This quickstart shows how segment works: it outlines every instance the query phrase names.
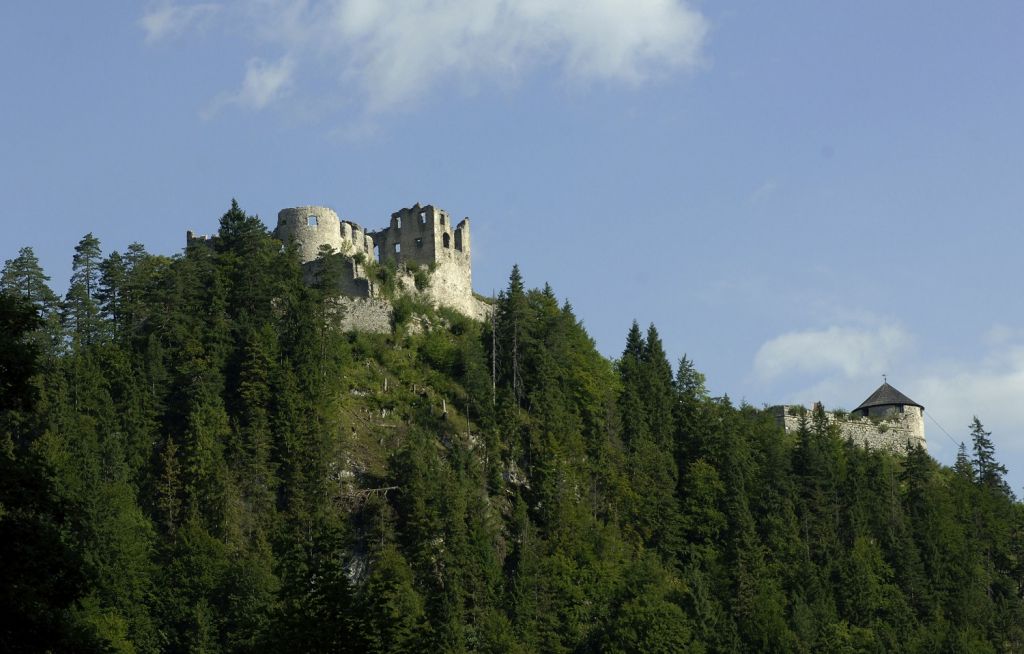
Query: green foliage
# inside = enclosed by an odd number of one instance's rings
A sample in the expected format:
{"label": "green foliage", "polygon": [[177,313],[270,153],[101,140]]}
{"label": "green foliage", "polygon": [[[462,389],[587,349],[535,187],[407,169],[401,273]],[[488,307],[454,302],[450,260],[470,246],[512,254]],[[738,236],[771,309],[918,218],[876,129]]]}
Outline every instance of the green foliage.
{"label": "green foliage", "polygon": [[569,303],[560,303],[552,288],[528,289],[517,266],[484,324],[396,293],[398,268],[365,263],[378,283],[394,297],[395,333],[341,334],[334,299],[343,258],[325,250],[315,285],[306,287],[296,253],[271,239],[262,223],[232,202],[216,239],[173,258],[152,256],[137,244],[103,259],[91,234],[76,247],[73,281],[63,311],[68,336],[53,321],[61,312],[30,249],[6,263],[0,283],[0,427],[0,600],[5,616],[0,645],[4,651],[611,652],[1018,651],[1024,648],[1024,511],[1007,487],[988,432],[974,420],[971,453],[964,446],[953,469],[943,468],[918,447],[899,457],[846,444],[821,410],[799,409],[800,433],[782,434],[770,413],[709,396],[704,375],[684,356],[673,373],[656,327],[633,324],[617,362],[601,357]]}

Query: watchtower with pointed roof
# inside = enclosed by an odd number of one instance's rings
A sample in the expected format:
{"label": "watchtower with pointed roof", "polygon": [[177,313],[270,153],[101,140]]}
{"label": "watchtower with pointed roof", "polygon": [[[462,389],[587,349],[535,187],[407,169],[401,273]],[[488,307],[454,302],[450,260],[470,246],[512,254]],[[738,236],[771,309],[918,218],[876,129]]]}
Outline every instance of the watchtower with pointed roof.
{"label": "watchtower with pointed roof", "polygon": [[[848,414],[841,412],[825,412],[829,425],[835,425],[842,436],[867,447],[884,449],[903,454],[908,446],[920,446],[927,449],[924,427],[924,407],[895,388],[886,381],[855,409]],[[802,407],[790,406],[773,407],[777,422],[788,432],[795,432],[807,423],[807,410]]]}
{"label": "watchtower with pointed roof", "polygon": [[895,413],[906,413],[909,409],[923,415],[924,407],[917,403],[889,384],[885,382],[850,414],[857,416],[865,417],[889,415]]}

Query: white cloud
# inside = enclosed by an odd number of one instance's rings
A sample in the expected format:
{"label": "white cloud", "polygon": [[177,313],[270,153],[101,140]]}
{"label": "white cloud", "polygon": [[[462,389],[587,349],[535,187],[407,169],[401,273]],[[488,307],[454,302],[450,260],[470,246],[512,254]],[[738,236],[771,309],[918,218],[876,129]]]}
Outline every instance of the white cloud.
{"label": "white cloud", "polygon": [[[1024,452],[1024,443],[1017,437],[1024,432],[1024,406],[1020,403],[1024,395],[1024,348],[1017,329],[1017,342],[1000,344],[992,349],[984,361],[977,364],[946,364],[940,369],[929,370],[916,380],[917,393],[928,401],[918,400],[927,405],[926,414],[930,411],[950,433],[954,440],[963,440],[970,446],[968,424],[975,415],[993,432],[993,438],[1001,448],[1011,452]],[[943,447],[952,446],[939,431],[936,435],[944,441]]]}
{"label": "white cloud", "polygon": [[912,341],[910,335],[897,324],[883,324],[873,327],[855,327],[833,326],[820,330],[790,332],[772,339],[762,345],[755,356],[754,371],[762,380],[771,380],[790,374],[814,374],[833,375],[837,373],[848,379],[871,375],[881,375],[892,362],[908,348]]}
{"label": "white cloud", "polygon": [[945,359],[937,352],[917,352],[913,335],[895,323],[870,319],[855,326],[834,326],[819,330],[793,331],[769,340],[757,352],[754,363],[755,377],[765,385],[770,403],[794,402],[808,404],[820,400],[829,408],[853,408],[879,385],[883,373],[889,372],[889,382],[926,407],[926,432],[931,453],[948,464],[955,456],[957,443],[963,441],[970,447],[969,424],[975,414],[993,434],[998,456],[1010,469],[1012,479],[1021,479],[1024,474],[1024,439],[1019,438],[1024,428],[1024,329],[1000,324],[977,336],[978,342],[985,344],[989,352],[979,361],[958,361]]}
{"label": "white cloud", "polygon": [[294,68],[292,60],[286,56],[276,62],[268,63],[258,59],[253,59],[248,62],[246,74],[241,88],[234,92],[223,94],[214,100],[204,112],[204,117],[212,117],[224,107],[232,104],[254,109],[261,109],[284,94],[290,84]]}
{"label": "white cloud", "polygon": [[449,75],[471,78],[510,77],[536,66],[558,64],[568,78],[578,80],[608,80],[638,83],[659,72],[692,68],[700,62],[700,50],[708,29],[706,19],[682,2],[671,0],[477,0],[347,0],[337,4],[329,34],[322,41],[339,47],[330,54],[345,62],[345,73],[361,81],[372,108],[381,109],[400,104]]}
{"label": "white cloud", "polygon": [[[331,80],[372,111],[395,108],[446,81],[504,83],[534,69],[553,66],[574,82],[600,80],[636,84],[655,76],[690,70],[700,65],[702,48],[709,28],[707,20],[685,0],[407,0],[309,0],[302,2],[263,0],[259,2],[233,2],[233,19],[240,20],[257,43],[282,49],[296,66],[313,69],[310,78]],[[167,34],[183,10],[170,8],[148,14],[147,34]]]}
{"label": "white cloud", "polygon": [[145,41],[151,44],[180,35],[193,26],[205,24],[219,9],[219,5],[210,3],[190,5],[163,5],[146,12],[139,22],[145,33]]}

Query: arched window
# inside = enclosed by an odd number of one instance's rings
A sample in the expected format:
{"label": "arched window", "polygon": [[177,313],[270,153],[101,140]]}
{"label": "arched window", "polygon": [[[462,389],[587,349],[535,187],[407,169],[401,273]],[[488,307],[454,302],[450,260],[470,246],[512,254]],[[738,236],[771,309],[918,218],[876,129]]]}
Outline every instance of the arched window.
{"label": "arched window", "polygon": [[450,236],[448,233],[444,233],[446,234],[443,234],[443,247],[446,248],[450,248]]}

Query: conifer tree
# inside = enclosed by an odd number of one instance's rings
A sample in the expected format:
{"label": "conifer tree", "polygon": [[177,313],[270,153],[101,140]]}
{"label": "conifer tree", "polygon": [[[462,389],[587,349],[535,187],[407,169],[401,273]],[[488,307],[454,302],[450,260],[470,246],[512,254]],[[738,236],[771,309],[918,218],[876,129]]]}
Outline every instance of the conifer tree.
{"label": "conifer tree", "polygon": [[72,275],[64,304],[64,314],[65,322],[76,341],[86,345],[96,342],[103,324],[100,319],[100,310],[96,295],[100,287],[101,263],[100,241],[90,233],[81,239],[75,249],[72,267]]}
{"label": "conifer tree", "polygon": [[3,269],[0,273],[0,291],[22,297],[28,302],[38,307],[44,319],[58,309],[59,300],[48,285],[50,277],[46,275],[40,265],[32,247],[24,247],[19,250],[16,258],[5,261]]}
{"label": "conifer tree", "polygon": [[989,492],[1011,493],[1004,480],[1007,469],[995,459],[995,448],[990,438],[991,432],[986,431],[979,419],[975,415],[971,425],[971,433],[974,457],[971,461],[977,483]]}

